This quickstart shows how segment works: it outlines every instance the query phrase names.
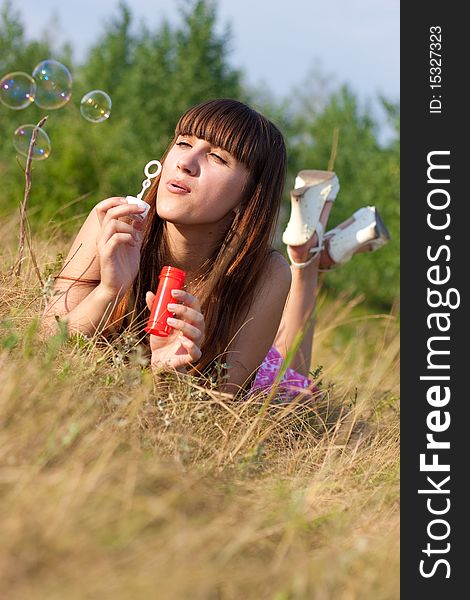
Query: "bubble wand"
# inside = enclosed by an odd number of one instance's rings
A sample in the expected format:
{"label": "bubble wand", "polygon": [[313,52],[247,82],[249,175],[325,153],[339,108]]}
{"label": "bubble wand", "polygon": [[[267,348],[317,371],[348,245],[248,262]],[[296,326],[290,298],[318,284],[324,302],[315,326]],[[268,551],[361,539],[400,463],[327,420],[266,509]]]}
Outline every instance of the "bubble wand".
{"label": "bubble wand", "polygon": [[[144,172],[146,179],[142,183],[142,188],[140,193],[136,197],[132,196],[126,196],[126,201],[130,204],[136,204],[146,209],[144,213],[128,215],[137,220],[143,221],[147,215],[150,208],[150,205],[141,198],[145,192],[151,185],[151,180],[157,177],[161,173],[162,167],[161,163],[157,160],[152,160],[145,165]],[[150,170],[155,164],[157,168],[152,173]]]}

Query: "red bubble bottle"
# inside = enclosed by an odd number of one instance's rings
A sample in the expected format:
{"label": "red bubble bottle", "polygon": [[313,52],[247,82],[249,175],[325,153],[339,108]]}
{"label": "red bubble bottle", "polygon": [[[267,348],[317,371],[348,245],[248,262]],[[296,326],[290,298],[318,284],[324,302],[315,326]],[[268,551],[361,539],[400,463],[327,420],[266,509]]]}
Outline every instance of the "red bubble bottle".
{"label": "red bubble bottle", "polygon": [[157,290],[152,306],[151,311],[145,331],[150,334],[156,335],[162,337],[166,337],[171,333],[172,329],[167,323],[167,318],[173,316],[173,313],[169,312],[167,308],[168,304],[175,301],[171,294],[172,289],[182,289],[184,282],[186,273],[178,268],[170,266],[164,266],[161,270],[159,277],[159,282]]}

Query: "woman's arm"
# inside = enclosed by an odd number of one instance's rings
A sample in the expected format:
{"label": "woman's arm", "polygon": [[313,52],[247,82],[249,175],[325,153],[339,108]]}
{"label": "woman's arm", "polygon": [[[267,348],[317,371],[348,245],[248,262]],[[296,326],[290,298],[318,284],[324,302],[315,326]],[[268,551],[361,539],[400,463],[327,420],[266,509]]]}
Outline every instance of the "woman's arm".
{"label": "woman's arm", "polygon": [[137,272],[140,255],[141,234],[142,224],[131,224],[123,219],[132,214],[142,212],[143,208],[129,204],[123,198],[115,197],[101,202],[92,210],[74,241],[65,261],[65,265],[53,289],[54,294],[44,310],[42,322],[43,331],[46,335],[55,331],[55,317],[66,318],[70,330],[90,334],[106,326],[106,322],[116,303],[130,286]]}
{"label": "woman's arm", "polygon": [[42,318],[41,328],[42,334],[47,337],[57,332],[56,321],[57,316],[66,321],[69,332],[79,332],[85,335],[92,335],[105,329],[109,324],[109,319],[116,305],[117,299],[115,295],[111,294],[105,289],[100,284],[93,288],[89,288],[88,292],[81,301],[77,303],[73,309],[67,312],[60,313],[55,311],[53,306],[48,305]]}
{"label": "woman's arm", "polygon": [[255,299],[242,328],[229,348],[227,355],[227,364],[229,365],[227,382],[222,386],[222,392],[236,393],[245,382],[258,368],[267,354],[275,338],[279,326],[291,283],[291,271],[288,263],[280,253],[274,252],[271,256],[265,273],[255,294]]}

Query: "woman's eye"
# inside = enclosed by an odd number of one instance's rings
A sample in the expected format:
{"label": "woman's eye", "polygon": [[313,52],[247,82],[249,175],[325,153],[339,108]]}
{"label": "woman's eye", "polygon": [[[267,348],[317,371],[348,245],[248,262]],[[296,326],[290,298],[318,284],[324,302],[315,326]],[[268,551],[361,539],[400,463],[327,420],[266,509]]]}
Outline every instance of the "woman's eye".
{"label": "woman's eye", "polygon": [[209,154],[215,158],[215,159],[223,164],[227,164],[227,161],[221,157],[221,156],[213,152]]}
{"label": "woman's eye", "polygon": [[191,147],[191,145],[186,141],[183,140],[181,141],[176,142],[177,147],[178,146],[182,146]]}

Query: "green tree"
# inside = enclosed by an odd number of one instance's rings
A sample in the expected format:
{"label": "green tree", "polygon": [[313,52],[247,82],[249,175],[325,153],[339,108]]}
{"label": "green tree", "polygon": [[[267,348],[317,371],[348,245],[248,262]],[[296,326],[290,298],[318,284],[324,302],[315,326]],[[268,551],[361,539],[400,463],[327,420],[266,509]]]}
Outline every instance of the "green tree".
{"label": "green tree", "polygon": [[127,96],[126,103],[128,117],[132,119],[133,130],[137,131],[141,147],[161,154],[171,138],[179,116],[192,105],[212,97],[228,96],[239,97],[242,92],[239,73],[229,65],[228,48],[230,36],[228,31],[221,35],[216,34],[216,11],[214,3],[200,0],[188,3],[180,10],[182,25],[174,29],[164,22],[156,33],[145,31],[136,45],[133,60],[133,68],[126,85]]}
{"label": "green tree", "polygon": [[[41,60],[54,55],[59,55],[62,51],[53,52],[48,41],[44,39],[32,41],[26,41],[23,26],[18,12],[14,10],[13,4],[10,0],[6,0],[3,4],[0,11],[0,77],[12,72],[21,71],[31,75],[34,68]],[[18,202],[23,196],[23,180],[20,169],[15,159],[15,151],[13,145],[13,133],[22,124],[37,123],[44,113],[40,108],[33,104],[22,110],[11,110],[0,102],[0,174],[2,178],[2,194],[0,198],[0,212],[7,213],[17,209]],[[20,160],[24,165],[25,160]]]}
{"label": "green tree", "polygon": [[[74,78],[72,102],[58,111],[50,111],[46,129],[51,138],[53,148],[51,158],[36,166],[31,204],[34,224],[40,225],[52,218],[57,220],[72,219],[70,227],[76,228],[75,216],[82,217],[98,200],[111,195],[136,194],[140,189],[143,167],[148,160],[160,157],[172,136],[177,119],[192,104],[214,96],[239,97],[242,93],[239,72],[230,66],[228,48],[230,35],[228,31],[220,35],[216,31],[216,8],[213,2],[194,0],[182,4],[180,26],[174,26],[164,23],[154,31],[144,28],[134,35],[131,9],[123,2],[82,65],[75,68],[69,63]],[[113,105],[110,120],[100,124],[91,124],[80,117],[79,108],[81,96],[92,89],[102,89],[111,95]],[[8,146],[3,154],[9,189],[7,196],[0,200],[0,209],[17,206],[12,199],[21,195],[22,179],[14,162],[14,151]],[[15,65],[27,46],[18,33],[22,27],[9,2],[5,22],[9,32],[11,64]],[[34,106],[28,109],[27,122],[37,122],[44,112]],[[30,72],[37,62],[28,57],[26,70]],[[5,134],[12,136],[11,122],[5,124]],[[45,46],[40,60],[48,56]],[[26,121],[22,114],[18,125]]]}

